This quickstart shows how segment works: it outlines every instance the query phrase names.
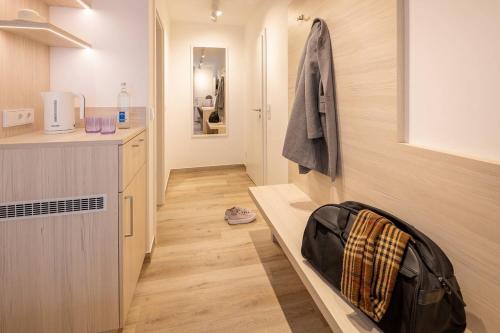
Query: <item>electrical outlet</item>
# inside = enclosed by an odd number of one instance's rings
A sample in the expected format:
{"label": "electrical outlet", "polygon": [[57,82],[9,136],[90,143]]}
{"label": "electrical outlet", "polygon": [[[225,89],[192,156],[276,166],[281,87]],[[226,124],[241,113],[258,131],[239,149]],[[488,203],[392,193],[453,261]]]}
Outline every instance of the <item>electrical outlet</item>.
{"label": "electrical outlet", "polygon": [[23,125],[30,124],[34,123],[35,118],[35,114],[34,109],[26,109],[4,110],[3,113],[3,128]]}

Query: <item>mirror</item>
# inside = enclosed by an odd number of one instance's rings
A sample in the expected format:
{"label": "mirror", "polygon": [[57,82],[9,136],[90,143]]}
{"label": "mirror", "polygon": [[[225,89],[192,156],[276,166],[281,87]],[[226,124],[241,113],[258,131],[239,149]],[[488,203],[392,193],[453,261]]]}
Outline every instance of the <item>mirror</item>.
{"label": "mirror", "polygon": [[226,103],[227,82],[226,79],[226,48],[201,47],[192,47],[193,91],[193,106],[192,110],[193,118],[193,135],[225,135],[227,132],[226,124],[227,120]]}

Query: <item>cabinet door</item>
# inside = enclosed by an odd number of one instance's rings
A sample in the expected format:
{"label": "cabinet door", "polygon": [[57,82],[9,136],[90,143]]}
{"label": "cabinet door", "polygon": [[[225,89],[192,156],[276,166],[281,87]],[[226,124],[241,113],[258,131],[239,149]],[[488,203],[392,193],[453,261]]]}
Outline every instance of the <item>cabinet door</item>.
{"label": "cabinet door", "polygon": [[122,217],[121,221],[122,225],[122,305],[122,313],[121,320],[123,324],[127,315],[134,293],[137,281],[139,277],[145,254],[146,201],[146,165],[144,164],[123,193],[122,198]]}

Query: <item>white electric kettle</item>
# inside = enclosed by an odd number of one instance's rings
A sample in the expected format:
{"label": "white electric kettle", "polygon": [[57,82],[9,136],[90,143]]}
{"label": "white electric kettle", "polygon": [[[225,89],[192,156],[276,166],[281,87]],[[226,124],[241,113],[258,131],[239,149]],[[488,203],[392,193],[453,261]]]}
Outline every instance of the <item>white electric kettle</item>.
{"label": "white electric kettle", "polygon": [[74,132],[76,127],[75,120],[75,112],[74,101],[77,96],[80,100],[80,119],[84,119],[85,107],[85,97],[82,95],[76,95],[72,93],[64,92],[43,92],[42,96],[44,100],[44,123],[45,133],[50,134],[65,133]]}

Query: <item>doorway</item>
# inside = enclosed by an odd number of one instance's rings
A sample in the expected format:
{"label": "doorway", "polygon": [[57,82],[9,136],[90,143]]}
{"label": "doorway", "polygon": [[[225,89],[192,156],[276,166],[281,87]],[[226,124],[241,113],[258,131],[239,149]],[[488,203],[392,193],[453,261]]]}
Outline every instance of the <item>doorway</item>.
{"label": "doorway", "polygon": [[248,118],[247,151],[246,166],[248,175],[256,185],[265,185],[267,182],[267,118],[267,37],[265,28],[259,35],[255,43],[255,56],[250,59],[250,65],[252,69],[250,73],[251,77],[251,107],[248,111],[247,120]]}
{"label": "doorway", "polygon": [[155,45],[156,43],[155,52],[155,106],[157,118],[156,125],[156,156],[157,160],[156,164],[157,186],[157,196],[157,205],[163,205],[165,201],[165,195],[167,179],[166,169],[165,142],[165,74],[165,33],[164,28],[158,13],[156,13],[155,26]]}

